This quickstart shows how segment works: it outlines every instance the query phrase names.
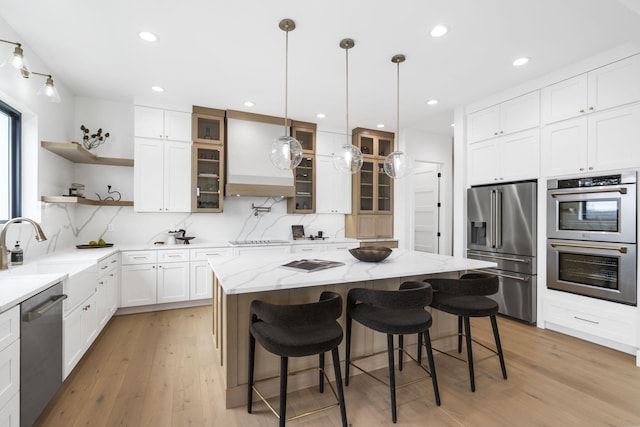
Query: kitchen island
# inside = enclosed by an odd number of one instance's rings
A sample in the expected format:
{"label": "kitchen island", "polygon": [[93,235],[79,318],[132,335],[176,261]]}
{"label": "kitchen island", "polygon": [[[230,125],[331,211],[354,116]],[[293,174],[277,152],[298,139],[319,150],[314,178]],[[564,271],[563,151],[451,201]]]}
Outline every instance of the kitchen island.
{"label": "kitchen island", "polygon": [[[394,249],[390,257],[380,263],[370,263],[358,261],[346,250],[319,253],[317,258],[344,263],[340,266],[314,272],[300,272],[282,268],[283,264],[305,258],[302,254],[250,254],[230,257],[212,256],[207,259],[213,271],[213,336],[224,385],[227,408],[239,406],[246,403],[249,309],[252,300],[258,299],[276,304],[293,304],[317,301],[322,291],[330,290],[341,294],[345,303],[348,290],[355,287],[367,287],[379,289],[397,289],[402,282],[409,280],[422,280],[428,277],[457,277],[466,270],[494,267],[494,263],[422,252]],[[371,330],[355,326],[353,330],[352,353],[354,357],[371,354],[386,349],[386,337]],[[256,346],[256,378],[261,379],[277,375],[279,371],[279,358]],[[435,312],[431,335],[435,338],[455,332],[457,324],[455,318],[444,313]],[[317,382],[317,374],[296,376],[290,380],[289,390],[309,387]],[[291,371],[317,366],[317,357],[294,358],[289,362]],[[386,354],[379,358],[369,358],[365,366],[372,368],[386,366]],[[277,381],[266,384],[263,391],[267,396],[277,395]],[[406,337],[406,346],[415,343],[415,337]],[[340,346],[341,359],[344,359],[344,341]],[[339,320],[344,329],[345,311]]]}

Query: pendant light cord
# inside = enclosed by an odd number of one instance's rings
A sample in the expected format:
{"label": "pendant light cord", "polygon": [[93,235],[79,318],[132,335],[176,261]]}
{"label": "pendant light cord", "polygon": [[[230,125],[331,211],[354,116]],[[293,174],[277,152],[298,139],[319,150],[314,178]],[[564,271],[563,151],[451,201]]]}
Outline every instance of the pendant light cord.
{"label": "pendant light cord", "polygon": [[286,33],[285,52],[285,119],[284,124],[285,130],[284,135],[288,135],[287,129],[288,115],[288,57],[289,43],[288,39],[289,31],[288,29],[284,32]]}
{"label": "pendant light cord", "polygon": [[400,146],[399,145],[399,141],[400,123],[399,119],[400,115],[400,62],[397,62],[397,106],[396,129],[396,147]]}
{"label": "pendant light cord", "polygon": [[347,48],[345,49],[346,55],[346,130],[345,134],[347,139],[347,145],[351,143],[349,136],[349,54],[348,56],[349,49]]}

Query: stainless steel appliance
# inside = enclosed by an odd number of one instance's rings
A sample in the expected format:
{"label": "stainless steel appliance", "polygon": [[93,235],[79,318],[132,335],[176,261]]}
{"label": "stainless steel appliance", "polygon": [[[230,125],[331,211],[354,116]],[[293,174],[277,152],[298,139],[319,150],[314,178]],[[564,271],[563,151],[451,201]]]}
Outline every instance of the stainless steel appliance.
{"label": "stainless steel appliance", "polygon": [[498,264],[496,269],[485,270],[498,276],[500,283],[499,292],[491,297],[499,303],[500,313],[535,324],[537,317],[536,235],[537,231],[536,211],[537,182],[527,181],[490,186],[481,186],[468,189],[467,242],[467,258],[492,261]]}
{"label": "stainless steel appliance", "polygon": [[63,292],[63,283],[59,283],[21,303],[20,376],[20,425],[24,427],[31,427],[62,383],[62,338],[62,320],[63,300],[67,297]]}
{"label": "stainless steel appliance", "polygon": [[548,181],[547,212],[547,262],[547,288],[632,305],[637,305],[637,249],[636,226],[637,172],[626,172],[619,174]]}

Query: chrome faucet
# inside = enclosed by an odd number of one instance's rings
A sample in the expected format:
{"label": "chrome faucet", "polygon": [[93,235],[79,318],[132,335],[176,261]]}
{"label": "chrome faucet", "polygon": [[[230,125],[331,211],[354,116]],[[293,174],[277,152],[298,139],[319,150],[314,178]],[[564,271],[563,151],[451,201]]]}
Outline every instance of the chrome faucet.
{"label": "chrome faucet", "polygon": [[13,223],[25,221],[31,223],[35,229],[37,241],[41,242],[47,240],[47,238],[44,233],[40,225],[36,222],[28,218],[22,217],[16,217],[6,222],[3,227],[0,233],[0,270],[6,270],[8,267],[7,259],[6,234],[7,229],[9,225]]}

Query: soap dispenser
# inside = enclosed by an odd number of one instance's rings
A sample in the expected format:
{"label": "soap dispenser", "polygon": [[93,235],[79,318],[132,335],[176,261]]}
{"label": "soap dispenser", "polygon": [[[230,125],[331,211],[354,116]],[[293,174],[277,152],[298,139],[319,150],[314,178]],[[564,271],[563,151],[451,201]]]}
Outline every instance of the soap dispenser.
{"label": "soap dispenser", "polygon": [[11,250],[11,264],[14,265],[22,265],[23,263],[23,251],[19,245],[19,241],[16,241],[16,243],[13,250]]}

